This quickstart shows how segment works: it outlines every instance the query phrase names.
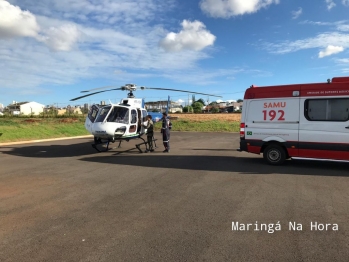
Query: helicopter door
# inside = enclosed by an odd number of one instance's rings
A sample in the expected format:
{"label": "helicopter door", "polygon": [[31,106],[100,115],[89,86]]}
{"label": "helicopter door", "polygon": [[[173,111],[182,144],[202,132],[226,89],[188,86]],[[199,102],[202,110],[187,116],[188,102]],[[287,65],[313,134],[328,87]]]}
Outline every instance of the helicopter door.
{"label": "helicopter door", "polygon": [[137,129],[137,133],[140,133],[141,132],[143,128],[142,127],[142,118],[143,120],[142,115],[142,113],[140,109],[137,109],[137,113],[138,119],[137,123],[138,125]]}
{"label": "helicopter door", "polygon": [[99,107],[96,105],[92,105],[89,111],[85,121],[85,127],[90,133],[92,132],[91,127],[92,129],[92,122],[93,124],[95,120],[99,110]]}
{"label": "helicopter door", "polygon": [[143,125],[143,124],[146,120],[147,112],[146,110],[142,110],[141,113],[141,133],[145,133],[145,129],[146,129]]}
{"label": "helicopter door", "polygon": [[129,130],[130,135],[131,133],[135,133],[137,130],[137,111],[134,109],[132,109],[131,112],[131,124]]}

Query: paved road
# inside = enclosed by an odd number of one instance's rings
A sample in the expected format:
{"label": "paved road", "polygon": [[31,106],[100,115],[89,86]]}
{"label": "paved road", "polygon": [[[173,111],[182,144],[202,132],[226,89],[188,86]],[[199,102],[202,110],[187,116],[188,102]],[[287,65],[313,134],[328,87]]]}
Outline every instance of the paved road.
{"label": "paved road", "polygon": [[[260,156],[237,152],[239,134],[197,133],[186,133],[172,132],[171,141],[172,149],[169,154],[162,153],[162,145],[155,153],[141,155],[134,147],[135,142],[124,143],[121,149],[115,149],[105,153],[97,153],[91,148],[89,139],[79,139],[20,145],[0,147],[0,261],[349,261],[349,183],[348,164],[299,161],[289,161],[282,167],[267,166]],[[311,230],[311,222],[336,224],[323,231]],[[252,223],[248,231],[232,230],[232,222],[239,222],[241,230],[245,224]],[[289,230],[289,222],[295,222],[299,231]],[[268,224],[270,231],[259,230],[263,224]],[[274,224],[280,222],[281,230]]]}

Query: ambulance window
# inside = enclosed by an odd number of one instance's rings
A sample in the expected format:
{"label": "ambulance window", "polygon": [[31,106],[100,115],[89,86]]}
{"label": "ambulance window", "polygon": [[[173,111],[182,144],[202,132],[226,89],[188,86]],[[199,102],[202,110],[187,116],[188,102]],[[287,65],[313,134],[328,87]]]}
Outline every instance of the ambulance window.
{"label": "ambulance window", "polygon": [[347,121],[349,118],[349,99],[309,99],[305,101],[305,116],[308,120],[313,121]]}

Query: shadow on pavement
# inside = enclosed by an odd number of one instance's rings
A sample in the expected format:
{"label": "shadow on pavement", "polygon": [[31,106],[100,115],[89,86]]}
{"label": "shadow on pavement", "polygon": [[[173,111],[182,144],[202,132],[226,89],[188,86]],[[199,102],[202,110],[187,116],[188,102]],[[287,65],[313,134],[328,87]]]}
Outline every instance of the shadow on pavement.
{"label": "shadow on pavement", "polygon": [[[348,169],[349,164],[345,163],[318,161],[310,161],[292,160],[286,161],[285,165],[279,166],[271,166],[265,163],[261,156],[249,157],[240,156],[196,155],[176,155],[173,153],[168,154],[164,153],[160,150],[146,154],[140,154],[138,150],[134,147],[137,142],[133,143],[122,142],[121,148],[117,148],[118,143],[111,144],[112,150],[105,153],[98,153],[91,145],[91,141],[81,143],[61,145],[56,145],[40,144],[21,146],[9,146],[0,148],[1,153],[15,156],[33,158],[55,158],[82,157],[77,160],[90,162],[144,167],[167,168],[187,170],[195,170],[225,172],[240,172],[243,174],[283,174],[338,177],[349,177]],[[230,155],[229,151],[236,151],[236,149],[208,149],[208,153],[211,150],[213,154],[218,151],[225,151]],[[188,149],[186,150],[205,150],[207,149]]]}
{"label": "shadow on pavement", "polygon": [[347,163],[341,163],[310,161],[296,161],[292,160],[286,161],[286,164],[281,166],[270,166],[261,158],[240,157],[226,156],[206,156],[180,155],[182,156],[167,154],[151,154],[143,155],[145,157],[134,156],[110,155],[87,157],[85,157],[79,160],[83,161],[110,164],[119,165],[123,165],[158,168],[167,168],[189,170],[216,171],[221,172],[240,172],[244,174],[286,174],[299,175],[322,176],[336,176],[349,177],[349,175],[347,171],[349,166]]}

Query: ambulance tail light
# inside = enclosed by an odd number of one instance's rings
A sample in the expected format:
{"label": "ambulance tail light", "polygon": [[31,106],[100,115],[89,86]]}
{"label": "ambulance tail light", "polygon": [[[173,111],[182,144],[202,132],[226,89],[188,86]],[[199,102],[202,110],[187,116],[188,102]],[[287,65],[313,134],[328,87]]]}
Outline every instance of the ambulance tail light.
{"label": "ambulance tail light", "polygon": [[245,123],[240,123],[240,138],[243,139],[245,138]]}

